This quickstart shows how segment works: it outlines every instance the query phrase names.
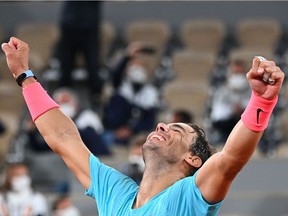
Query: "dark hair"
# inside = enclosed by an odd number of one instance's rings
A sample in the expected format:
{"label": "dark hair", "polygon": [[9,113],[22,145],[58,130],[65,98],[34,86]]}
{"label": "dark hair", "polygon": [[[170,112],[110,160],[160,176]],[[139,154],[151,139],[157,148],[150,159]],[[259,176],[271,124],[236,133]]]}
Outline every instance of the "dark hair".
{"label": "dark hair", "polygon": [[198,168],[191,170],[191,176],[206,162],[208,158],[210,158],[215,152],[216,154],[216,149],[211,146],[206,137],[206,135],[203,129],[198,126],[194,124],[189,124],[191,123],[187,124],[192,127],[196,133],[197,135],[195,138],[194,142],[190,145],[190,150],[194,156],[195,155],[196,155],[200,157],[202,161],[202,165]]}

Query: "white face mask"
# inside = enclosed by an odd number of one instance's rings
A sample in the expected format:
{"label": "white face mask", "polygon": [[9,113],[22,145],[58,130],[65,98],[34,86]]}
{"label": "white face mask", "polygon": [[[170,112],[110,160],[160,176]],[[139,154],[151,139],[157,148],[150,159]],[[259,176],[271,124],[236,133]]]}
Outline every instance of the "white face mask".
{"label": "white face mask", "polygon": [[227,82],[228,80],[228,87],[233,90],[243,90],[247,88],[248,86],[248,82],[245,75],[241,74],[233,74],[229,76]]}
{"label": "white face mask", "polygon": [[55,215],[58,216],[80,216],[80,214],[77,208],[76,210],[76,207],[72,206],[71,206],[64,209],[58,210],[57,210]]}
{"label": "white face mask", "polygon": [[13,177],[11,182],[11,186],[13,191],[18,192],[24,191],[30,188],[31,186],[31,178],[27,175],[22,175],[24,176]]}
{"label": "white face mask", "polygon": [[131,66],[128,68],[127,75],[128,79],[134,83],[138,83],[142,84],[147,82],[148,77],[147,75],[147,71],[144,67],[137,65],[133,66]]}
{"label": "white face mask", "polygon": [[145,163],[142,157],[143,156],[131,155],[128,159],[130,163],[135,164],[139,166],[139,170],[142,172],[144,172],[145,167]]}
{"label": "white face mask", "polygon": [[71,118],[73,118],[76,114],[76,107],[68,103],[63,103],[61,104],[60,105],[61,109],[65,114]]}

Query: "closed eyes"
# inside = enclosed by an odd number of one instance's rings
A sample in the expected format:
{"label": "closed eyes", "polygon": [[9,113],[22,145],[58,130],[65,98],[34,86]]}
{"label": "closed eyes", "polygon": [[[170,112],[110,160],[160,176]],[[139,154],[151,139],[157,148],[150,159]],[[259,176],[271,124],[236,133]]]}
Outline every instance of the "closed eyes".
{"label": "closed eyes", "polygon": [[171,128],[171,130],[176,132],[180,134],[182,138],[184,135],[183,133],[185,132],[184,128],[180,127],[182,126],[176,125],[172,125]]}
{"label": "closed eyes", "polygon": [[170,126],[172,130],[178,131],[181,132],[185,132],[186,130],[181,126],[177,124],[174,124]]}

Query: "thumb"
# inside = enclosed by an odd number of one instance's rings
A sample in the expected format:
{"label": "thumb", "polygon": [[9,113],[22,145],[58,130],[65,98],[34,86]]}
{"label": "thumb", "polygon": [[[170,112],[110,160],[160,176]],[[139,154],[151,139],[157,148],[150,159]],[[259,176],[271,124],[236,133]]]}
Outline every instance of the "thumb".
{"label": "thumb", "polygon": [[[257,70],[261,62],[261,61],[260,57],[258,57],[256,56],[253,60],[252,64],[252,68],[253,70]],[[261,58],[263,58],[262,56]]]}
{"label": "thumb", "polygon": [[10,48],[8,44],[9,43],[2,43],[1,47],[5,54],[6,54],[6,52],[10,50]]}
{"label": "thumb", "polygon": [[252,67],[248,73],[247,72],[246,77],[249,79],[253,79],[259,77],[259,75],[261,75],[264,71],[264,69],[260,67],[259,67],[262,60],[260,60],[265,58],[261,57],[255,56],[255,57],[252,62]]}

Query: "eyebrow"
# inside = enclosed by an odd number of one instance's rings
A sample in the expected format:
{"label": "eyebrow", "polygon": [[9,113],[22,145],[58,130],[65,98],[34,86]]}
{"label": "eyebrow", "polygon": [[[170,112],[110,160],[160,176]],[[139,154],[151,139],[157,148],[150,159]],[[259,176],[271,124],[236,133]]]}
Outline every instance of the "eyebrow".
{"label": "eyebrow", "polygon": [[186,129],[180,125],[178,124],[172,124],[171,127],[177,128],[181,130],[182,132],[186,132],[186,130],[188,133],[192,133],[196,131],[187,131]]}
{"label": "eyebrow", "polygon": [[171,127],[177,128],[181,130],[183,132],[187,131],[181,126],[177,124],[172,124]]}

